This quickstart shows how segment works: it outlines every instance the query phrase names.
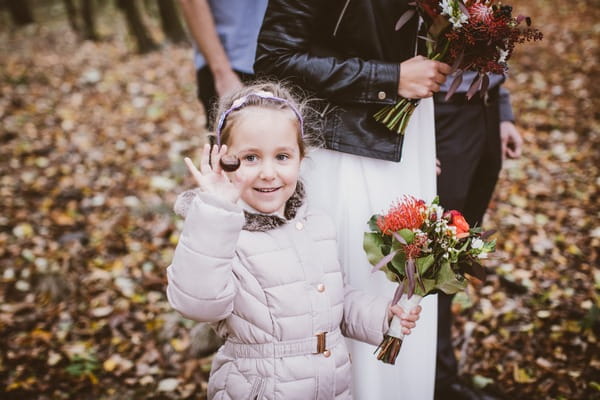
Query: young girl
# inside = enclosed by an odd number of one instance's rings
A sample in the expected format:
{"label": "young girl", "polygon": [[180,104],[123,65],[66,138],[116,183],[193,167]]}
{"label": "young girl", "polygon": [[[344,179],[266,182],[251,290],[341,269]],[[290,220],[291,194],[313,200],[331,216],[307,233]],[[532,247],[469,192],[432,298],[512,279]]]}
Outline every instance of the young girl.
{"label": "young girl", "polygon": [[[288,91],[275,84],[262,84],[245,88],[222,103],[216,132],[218,146],[205,145],[199,171],[187,157],[186,162],[200,189],[186,192],[177,199],[175,210],[185,216],[183,231],[168,270],[167,294],[171,305],[186,317],[198,321],[216,323],[216,328],[227,340],[214,357],[208,387],[208,399],[328,399],[350,399],[351,364],[343,335],[375,345],[381,342],[392,314],[400,315],[406,334],[415,326],[420,307],[406,315],[398,305],[390,307],[387,298],[368,295],[345,285],[337,256],[335,227],[330,217],[305,205],[303,185],[298,181],[301,162],[305,154],[304,124],[300,108]],[[242,163],[233,173],[220,160],[236,156]]]}

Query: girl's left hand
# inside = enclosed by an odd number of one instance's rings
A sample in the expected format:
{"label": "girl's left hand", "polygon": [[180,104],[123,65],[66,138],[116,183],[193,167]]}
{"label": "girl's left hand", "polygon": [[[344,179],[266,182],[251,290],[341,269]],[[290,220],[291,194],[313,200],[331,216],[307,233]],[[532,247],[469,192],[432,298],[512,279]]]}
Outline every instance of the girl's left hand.
{"label": "girl's left hand", "polygon": [[390,307],[388,312],[389,318],[396,316],[400,319],[403,333],[408,336],[411,332],[411,329],[415,328],[416,322],[419,318],[422,307],[419,305],[413,309],[408,313],[404,312],[403,308],[398,305],[395,305]]}
{"label": "girl's left hand", "polygon": [[[200,188],[204,192],[211,193],[227,201],[234,203],[240,198],[242,192],[247,184],[242,175],[239,171],[227,174],[222,168],[220,164],[220,159],[227,153],[227,145],[222,145],[220,149],[215,145],[211,147],[209,144],[205,144],[199,170],[187,156],[184,160],[189,170]],[[209,158],[209,152],[211,153]],[[209,159],[211,160],[209,165]]]}

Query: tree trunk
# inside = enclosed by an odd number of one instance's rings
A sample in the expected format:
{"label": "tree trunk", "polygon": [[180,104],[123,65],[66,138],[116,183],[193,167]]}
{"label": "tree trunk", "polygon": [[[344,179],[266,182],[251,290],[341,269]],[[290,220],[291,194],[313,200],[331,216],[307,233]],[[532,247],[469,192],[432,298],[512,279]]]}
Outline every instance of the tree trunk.
{"label": "tree trunk", "polygon": [[130,0],[117,0],[118,7],[125,13],[130,33],[135,37],[139,53],[146,53],[157,49],[158,47],[156,43],[152,39],[142,21],[141,15],[137,7],[137,2]]}
{"label": "tree trunk", "polygon": [[7,5],[13,21],[17,26],[23,26],[34,22],[33,15],[30,8],[28,0],[6,0]]}
{"label": "tree trunk", "polygon": [[94,11],[94,7],[93,0],[81,0],[81,14],[83,22],[83,36],[85,40],[97,41],[98,37],[96,33],[95,24]]}
{"label": "tree trunk", "polygon": [[167,38],[173,43],[183,43],[187,41],[187,37],[178,14],[176,6],[172,0],[157,0],[162,28]]}
{"label": "tree trunk", "polygon": [[80,34],[80,30],[77,15],[77,11],[75,5],[72,0],[63,0],[64,5],[67,13],[69,24],[74,32],[78,35]]}

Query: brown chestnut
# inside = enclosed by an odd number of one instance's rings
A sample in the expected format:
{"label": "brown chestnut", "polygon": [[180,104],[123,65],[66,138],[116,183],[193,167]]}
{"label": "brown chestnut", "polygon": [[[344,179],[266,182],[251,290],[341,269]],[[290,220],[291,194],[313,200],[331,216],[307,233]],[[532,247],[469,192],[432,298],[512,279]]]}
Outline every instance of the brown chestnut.
{"label": "brown chestnut", "polygon": [[240,159],[236,156],[232,155],[224,155],[220,160],[219,162],[220,166],[224,171],[229,172],[234,172],[240,167],[241,163]]}

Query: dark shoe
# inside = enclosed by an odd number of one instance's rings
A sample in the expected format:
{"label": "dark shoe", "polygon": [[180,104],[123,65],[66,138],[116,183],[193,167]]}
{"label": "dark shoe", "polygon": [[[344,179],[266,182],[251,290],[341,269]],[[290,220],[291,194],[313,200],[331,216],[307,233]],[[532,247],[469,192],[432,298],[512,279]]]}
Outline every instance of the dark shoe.
{"label": "dark shoe", "polygon": [[464,383],[458,381],[450,384],[439,387],[436,387],[435,394],[435,400],[501,400],[502,398],[469,386]]}

